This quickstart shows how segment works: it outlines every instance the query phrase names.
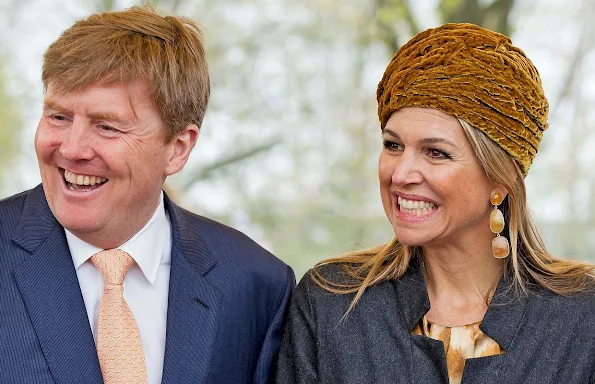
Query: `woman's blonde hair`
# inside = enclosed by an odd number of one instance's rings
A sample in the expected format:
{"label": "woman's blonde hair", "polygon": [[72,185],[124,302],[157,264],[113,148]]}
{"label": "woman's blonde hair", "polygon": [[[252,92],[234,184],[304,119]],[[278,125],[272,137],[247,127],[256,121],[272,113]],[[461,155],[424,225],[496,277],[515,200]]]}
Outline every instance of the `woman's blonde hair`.
{"label": "woman's blonde hair", "polygon": [[[483,133],[469,125],[466,121],[459,119],[465,134],[470,143],[476,158],[490,180],[504,186],[509,193],[501,206],[506,224],[504,231],[511,245],[510,255],[506,260],[505,272],[511,282],[511,288],[519,295],[527,294],[531,285],[538,285],[558,294],[565,295],[595,288],[594,266],[588,263],[555,258],[548,251],[527,207],[523,172],[517,163],[501,148]],[[420,247],[410,247],[400,243],[396,237],[387,244],[370,249],[352,252],[345,255],[319,262],[309,273],[314,282],[328,291],[339,294],[356,293],[348,311],[354,307],[368,287],[386,280],[398,279],[405,273],[412,261],[423,256]],[[320,272],[320,267],[330,264],[340,264],[350,278],[349,282],[334,282],[324,277]]]}

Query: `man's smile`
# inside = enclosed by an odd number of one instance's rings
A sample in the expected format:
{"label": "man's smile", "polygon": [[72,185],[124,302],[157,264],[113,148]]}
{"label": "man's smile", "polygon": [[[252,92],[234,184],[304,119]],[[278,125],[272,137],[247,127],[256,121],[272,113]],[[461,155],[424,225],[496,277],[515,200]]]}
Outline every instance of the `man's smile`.
{"label": "man's smile", "polygon": [[64,178],[66,182],[67,187],[71,190],[84,191],[88,191],[96,189],[108,181],[108,179],[104,177],[91,175],[76,174],[68,170],[64,170]]}

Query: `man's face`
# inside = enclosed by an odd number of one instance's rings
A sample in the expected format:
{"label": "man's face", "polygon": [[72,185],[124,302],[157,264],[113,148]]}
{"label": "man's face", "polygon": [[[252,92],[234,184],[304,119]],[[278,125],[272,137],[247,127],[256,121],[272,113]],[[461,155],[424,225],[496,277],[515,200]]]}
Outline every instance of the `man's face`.
{"label": "man's face", "polygon": [[[58,93],[53,82],[49,83],[45,97],[43,113],[36,132],[35,145],[45,194],[51,210],[59,222],[67,229],[83,240],[102,248],[115,247],[126,241],[145,225],[155,211],[165,177],[181,170],[196,139],[197,129],[191,129],[194,134],[186,132],[169,143],[165,143],[163,121],[149,95],[147,85],[144,81],[136,81],[130,84],[91,85],[76,93]],[[190,139],[190,149],[184,146],[185,140]]]}

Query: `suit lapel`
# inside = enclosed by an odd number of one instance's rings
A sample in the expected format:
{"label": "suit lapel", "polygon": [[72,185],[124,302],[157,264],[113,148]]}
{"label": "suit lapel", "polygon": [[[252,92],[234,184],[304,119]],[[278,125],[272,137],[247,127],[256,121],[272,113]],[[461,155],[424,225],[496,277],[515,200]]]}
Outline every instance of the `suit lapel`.
{"label": "suit lapel", "polygon": [[102,382],[95,346],[78,280],[62,227],[57,223],[48,206],[42,188],[38,187],[31,191],[24,208],[22,216],[13,240],[31,254],[13,272],[19,291],[52,375],[57,383],[73,383],[77,382],[94,383]]}
{"label": "suit lapel", "polygon": [[208,376],[217,330],[221,294],[211,282],[207,280],[206,275],[215,264],[215,260],[203,239],[203,234],[199,233],[195,217],[175,206],[166,195],[165,201],[172,225],[172,251],[168,300],[166,340],[163,376],[162,382],[171,384],[198,383],[206,383]]}

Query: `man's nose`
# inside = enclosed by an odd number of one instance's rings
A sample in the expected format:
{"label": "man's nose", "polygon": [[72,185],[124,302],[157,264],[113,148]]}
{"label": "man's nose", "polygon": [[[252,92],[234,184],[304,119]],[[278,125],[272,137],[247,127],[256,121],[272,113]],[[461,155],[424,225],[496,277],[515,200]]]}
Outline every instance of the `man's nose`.
{"label": "man's nose", "polygon": [[86,123],[75,119],[73,122],[64,133],[63,140],[60,146],[60,154],[67,160],[73,161],[82,160],[89,160],[93,158],[94,152],[92,144],[92,140],[90,136],[89,127]]}

